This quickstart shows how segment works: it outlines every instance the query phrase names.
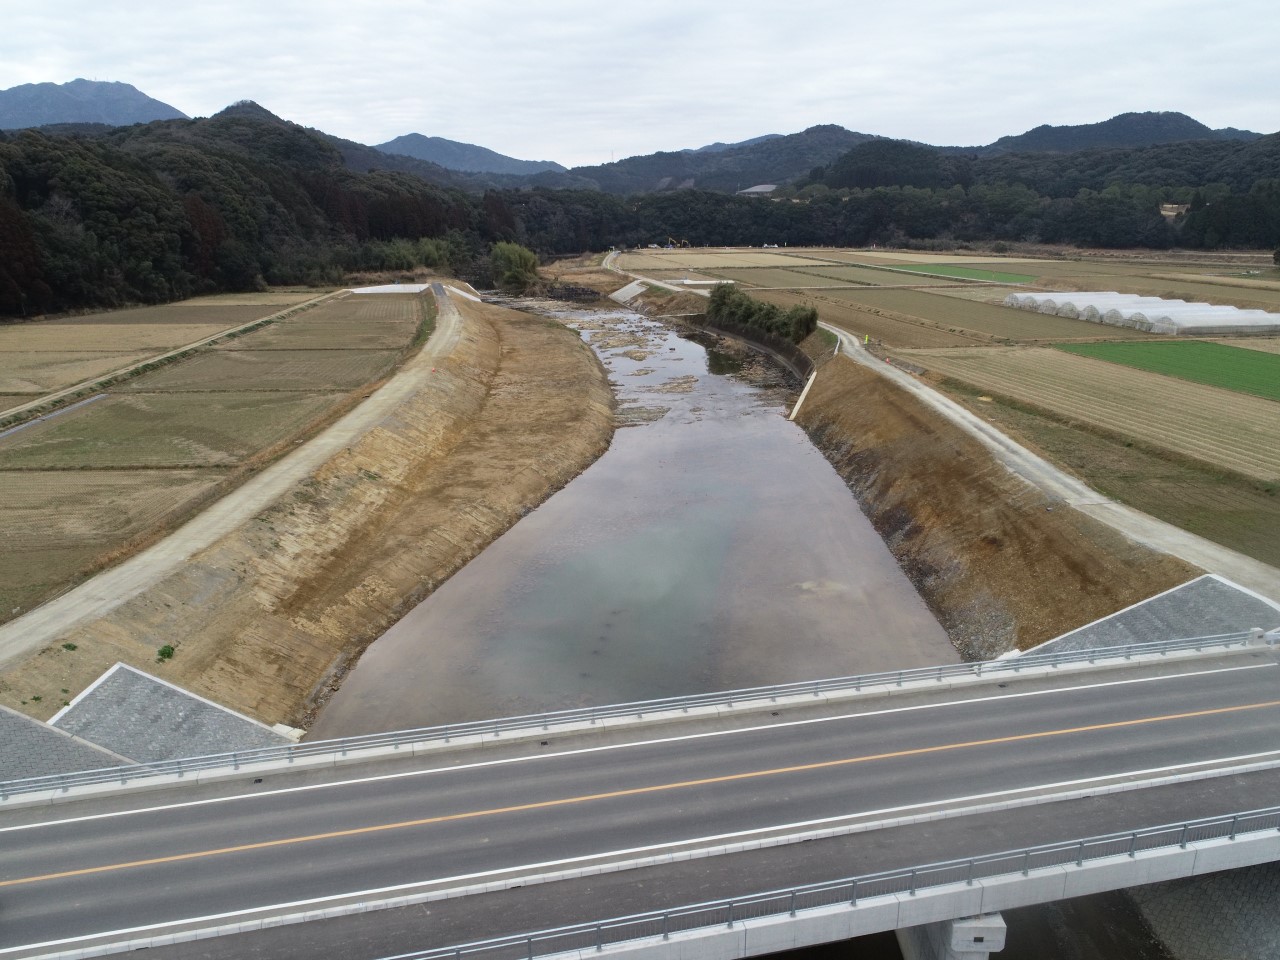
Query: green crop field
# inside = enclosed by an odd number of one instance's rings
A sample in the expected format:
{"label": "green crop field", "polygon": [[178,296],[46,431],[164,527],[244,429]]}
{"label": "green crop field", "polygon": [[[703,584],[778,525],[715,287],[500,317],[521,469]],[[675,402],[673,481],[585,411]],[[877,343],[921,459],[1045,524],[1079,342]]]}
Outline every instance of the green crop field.
{"label": "green crop field", "polygon": [[1177,342],[1060,344],[1057,348],[1074,354],[1112,362],[1137,369],[1280,401],[1280,354],[1236,348],[1219,343],[1195,341]]}
{"label": "green crop field", "polygon": [[894,267],[895,270],[906,271],[931,275],[1013,284],[1028,283],[1036,278],[1032,275],[996,271],[974,267],[939,264],[901,264]]}

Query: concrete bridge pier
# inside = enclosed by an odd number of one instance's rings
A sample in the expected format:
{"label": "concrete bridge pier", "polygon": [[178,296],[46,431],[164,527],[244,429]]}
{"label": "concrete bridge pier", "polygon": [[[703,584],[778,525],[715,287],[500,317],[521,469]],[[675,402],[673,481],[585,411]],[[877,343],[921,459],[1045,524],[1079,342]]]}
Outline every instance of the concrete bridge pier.
{"label": "concrete bridge pier", "polygon": [[1003,949],[1006,941],[1006,924],[999,912],[976,917],[957,919],[898,929],[896,935],[904,960],[987,960],[988,956]]}

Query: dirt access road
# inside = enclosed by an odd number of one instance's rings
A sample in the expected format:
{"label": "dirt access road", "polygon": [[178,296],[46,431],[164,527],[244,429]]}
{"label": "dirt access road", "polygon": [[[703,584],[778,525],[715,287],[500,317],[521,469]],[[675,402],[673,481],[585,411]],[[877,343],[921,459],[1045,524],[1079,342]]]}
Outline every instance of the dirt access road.
{"label": "dirt access road", "polygon": [[[520,518],[603,453],[613,432],[612,399],[605,372],[587,344],[561,324],[446,293],[436,286],[439,314],[434,336],[393,378],[346,417],[148,551],[1,629],[7,663],[0,671],[0,702],[44,720],[117,660],[131,664],[269,723],[306,724],[309,713],[374,638]],[[167,643],[175,648],[173,659],[157,664],[155,651]]]}

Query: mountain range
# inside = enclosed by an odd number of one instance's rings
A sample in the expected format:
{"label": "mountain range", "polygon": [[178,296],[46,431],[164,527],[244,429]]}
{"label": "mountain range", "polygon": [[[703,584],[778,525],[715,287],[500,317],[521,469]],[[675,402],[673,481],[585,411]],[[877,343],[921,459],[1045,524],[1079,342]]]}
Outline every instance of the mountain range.
{"label": "mountain range", "polygon": [[[606,164],[567,169],[554,161],[519,160],[476,145],[411,132],[373,147],[325,134],[350,169],[391,171],[414,174],[436,184],[470,190],[538,186],[559,189],[592,189],[614,194],[636,194],[694,188],[729,193],[759,184],[821,179],[819,170],[837,161],[856,145],[883,138],[833,125],[819,125],[788,135],[768,134],[735,143],[715,142],[696,148],[632,157]],[[1002,137],[989,145],[970,147],[946,146],[929,148],[945,154],[990,157],[1014,154],[1057,153],[1140,148],[1192,141],[1252,141],[1262,134],[1231,128],[1214,130],[1184,114],[1173,112],[1125,113],[1099,123],[1061,126],[1043,125],[1021,134]],[[60,125],[60,132],[78,132],[66,125],[102,124],[113,126],[187,117],[174,107],[151,98],[129,84],[78,79],[64,84],[29,84],[0,91],[0,130]],[[245,102],[228,109],[250,110],[280,120],[256,104]]]}

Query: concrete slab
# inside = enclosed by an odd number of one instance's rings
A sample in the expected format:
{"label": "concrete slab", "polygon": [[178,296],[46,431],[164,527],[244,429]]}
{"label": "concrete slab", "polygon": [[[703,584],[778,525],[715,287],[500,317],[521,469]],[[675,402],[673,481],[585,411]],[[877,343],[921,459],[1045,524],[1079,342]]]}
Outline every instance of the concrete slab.
{"label": "concrete slab", "polygon": [[1027,652],[1044,653],[1086,649],[1242,632],[1257,627],[1265,631],[1280,627],[1280,605],[1222,577],[1208,574],[1051,640]]}
{"label": "concrete slab", "polygon": [[125,664],[117,663],[50,720],[50,725],[138,762],[151,762],[285,745],[293,741],[265,725]]}
{"label": "concrete slab", "polygon": [[0,781],[5,781],[118,766],[128,763],[128,759],[62,730],[0,705],[0,775]]}

